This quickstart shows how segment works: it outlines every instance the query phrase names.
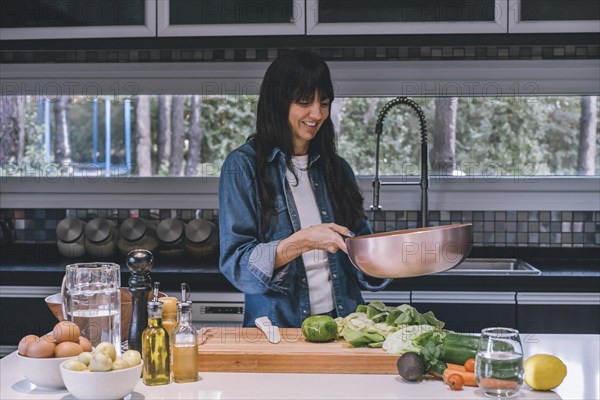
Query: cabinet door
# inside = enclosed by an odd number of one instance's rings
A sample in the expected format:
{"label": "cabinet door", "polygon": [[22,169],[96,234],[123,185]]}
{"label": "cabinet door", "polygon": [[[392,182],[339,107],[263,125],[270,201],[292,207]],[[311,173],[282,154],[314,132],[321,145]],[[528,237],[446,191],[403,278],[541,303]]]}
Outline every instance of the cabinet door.
{"label": "cabinet door", "polygon": [[566,32],[600,32],[600,1],[596,0],[572,0],[568,1],[560,0],[510,0],[509,9],[509,33],[545,33]]}
{"label": "cabinet door", "polygon": [[43,298],[16,298],[0,297],[0,306],[2,310],[0,318],[0,346],[2,346],[2,353],[8,353],[15,350],[21,338],[29,334],[33,334],[40,336],[52,331],[53,327],[58,321],[50,311],[45,303]]}
{"label": "cabinet door", "polygon": [[600,333],[600,293],[517,293],[517,326],[520,331],[532,333],[561,333],[594,334]]}
{"label": "cabinet door", "polygon": [[463,333],[478,333],[484,328],[492,326],[516,327],[516,305],[514,292],[445,292],[413,291],[411,304],[421,313],[432,311],[439,320],[445,322],[444,328]]}
{"label": "cabinet door", "polygon": [[52,329],[58,321],[50,310],[45,301],[45,297],[60,292],[60,287],[48,286],[0,286],[0,357],[1,357],[17,349],[19,340],[24,336],[30,334],[41,336],[52,331]]}
{"label": "cabinet door", "polygon": [[259,35],[282,35],[305,34],[304,12],[305,6],[304,0],[260,0],[256,1],[238,0],[160,0],[158,4],[158,36],[236,36]]}
{"label": "cabinet door", "polygon": [[307,0],[307,34],[322,35],[377,34],[446,34],[469,33],[506,33],[507,9],[507,0],[456,1],[452,0],[395,1],[385,0],[359,1],[323,0]]}
{"label": "cabinet door", "polygon": [[1,0],[0,5],[0,39],[5,40],[36,39],[66,39],[112,37],[132,37],[155,36],[156,28],[156,0]]}
{"label": "cabinet door", "polygon": [[388,306],[398,306],[404,304],[410,304],[410,291],[378,291],[380,292],[363,291],[362,296],[366,303],[374,301],[378,301],[382,302]]}

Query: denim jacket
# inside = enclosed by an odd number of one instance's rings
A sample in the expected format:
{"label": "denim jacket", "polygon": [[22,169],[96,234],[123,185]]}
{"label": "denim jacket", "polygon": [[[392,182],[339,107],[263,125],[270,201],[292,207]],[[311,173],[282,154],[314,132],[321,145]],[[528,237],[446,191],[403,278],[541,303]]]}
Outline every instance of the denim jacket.
{"label": "denim jacket", "polygon": [[[287,168],[283,152],[276,147],[267,159],[269,177],[275,188],[275,209],[267,229],[263,228],[256,174],[255,150],[251,141],[234,150],[223,163],[219,184],[220,256],[220,270],[233,285],[245,294],[244,326],[254,326],[254,319],[267,315],[272,323],[281,327],[299,327],[304,319],[311,315],[308,284],[302,257],[298,257],[283,267],[274,269],[276,247],[280,241],[301,229],[299,216],[285,174]],[[345,252],[339,251],[335,254],[327,253],[337,316],[344,316],[356,310],[357,305],[364,303],[360,288],[373,291],[382,289],[392,280],[384,280],[376,286],[369,284],[362,273],[353,266]],[[310,155],[309,160],[309,176],[323,223],[334,222],[333,211],[328,195],[318,155]],[[354,231],[358,235],[372,233],[368,221],[365,217]],[[342,169],[356,181],[349,165],[340,157]]]}

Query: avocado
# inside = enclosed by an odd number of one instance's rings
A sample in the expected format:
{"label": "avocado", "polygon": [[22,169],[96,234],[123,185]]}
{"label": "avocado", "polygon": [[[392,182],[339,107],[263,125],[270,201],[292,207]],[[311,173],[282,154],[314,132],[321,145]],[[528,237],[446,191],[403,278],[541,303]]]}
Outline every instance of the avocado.
{"label": "avocado", "polygon": [[424,363],[420,355],[414,352],[408,352],[399,357],[397,364],[397,368],[399,375],[403,378],[408,381],[414,381],[418,380],[423,376],[424,372]]}

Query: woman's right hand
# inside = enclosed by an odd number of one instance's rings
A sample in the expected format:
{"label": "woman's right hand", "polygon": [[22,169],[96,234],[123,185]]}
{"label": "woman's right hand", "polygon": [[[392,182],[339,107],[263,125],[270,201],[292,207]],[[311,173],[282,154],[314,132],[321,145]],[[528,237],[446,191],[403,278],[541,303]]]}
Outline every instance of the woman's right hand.
{"label": "woman's right hand", "polygon": [[277,255],[275,267],[283,266],[307,251],[316,250],[322,250],[331,253],[335,253],[340,250],[347,252],[347,248],[343,237],[351,237],[355,235],[346,227],[333,223],[324,223],[305,228],[282,240],[277,247]]}
{"label": "woman's right hand", "polygon": [[334,223],[326,223],[324,224],[315,225],[301,230],[297,233],[302,235],[308,249],[307,251],[314,250],[323,250],[332,253],[336,253],[339,249],[347,253],[347,248],[343,237],[350,237],[355,235],[348,228]]}

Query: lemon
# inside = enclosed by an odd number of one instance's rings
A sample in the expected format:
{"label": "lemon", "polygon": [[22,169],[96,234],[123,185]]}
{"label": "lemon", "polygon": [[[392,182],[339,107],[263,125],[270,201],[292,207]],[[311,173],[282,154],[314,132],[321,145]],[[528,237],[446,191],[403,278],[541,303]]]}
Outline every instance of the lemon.
{"label": "lemon", "polygon": [[530,357],[525,361],[524,368],[525,381],[533,390],[550,390],[559,386],[566,376],[567,372],[566,365],[556,356],[545,354],[537,354]]}

